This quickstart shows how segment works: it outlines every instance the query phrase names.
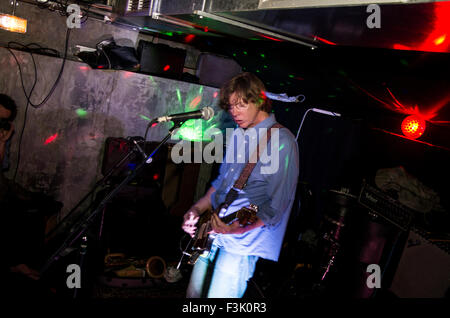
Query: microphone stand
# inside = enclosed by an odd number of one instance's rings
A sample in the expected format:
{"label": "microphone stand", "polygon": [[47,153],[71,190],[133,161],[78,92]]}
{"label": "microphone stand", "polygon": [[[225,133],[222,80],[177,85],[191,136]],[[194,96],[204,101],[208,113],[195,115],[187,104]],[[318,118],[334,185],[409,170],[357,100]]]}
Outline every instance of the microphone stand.
{"label": "microphone stand", "polygon": [[100,211],[102,211],[107,203],[115,197],[122,189],[126,185],[136,177],[141,171],[144,166],[152,162],[152,158],[157,151],[169,140],[174,133],[175,129],[179,128],[184,122],[180,120],[178,121],[174,121],[174,126],[169,129],[169,133],[167,135],[158,145],[148,157],[141,147],[140,148],[135,140],[134,142],[138,149],[144,156],[145,159],[139,164],[133,172],[129,175],[101,201],[95,210],[83,221],[76,224],[62,244],[56,251],[47,261],[41,269],[39,273],[44,274],[53,263],[60,259],[61,256],[64,256],[64,252],[74,244],[76,240],[82,236],[93,222]]}
{"label": "microphone stand", "polygon": [[[46,236],[47,241],[51,239],[59,234],[58,232],[64,231],[64,226],[67,225],[68,220],[70,217],[82,204],[84,202],[95,193],[95,190],[99,187],[105,184],[115,171],[120,167],[133,155],[134,151],[132,148],[126,155],[111,168],[103,178],[96,182],[96,183],[92,189],[73,207],[60,223],[60,224],[49,232]],[[90,210],[92,203],[86,208]]]}

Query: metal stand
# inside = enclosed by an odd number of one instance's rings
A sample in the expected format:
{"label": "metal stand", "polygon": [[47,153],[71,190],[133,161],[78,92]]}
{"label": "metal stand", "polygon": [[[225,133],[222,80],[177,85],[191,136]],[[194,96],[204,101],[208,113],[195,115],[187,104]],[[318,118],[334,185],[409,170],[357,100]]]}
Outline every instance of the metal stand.
{"label": "metal stand", "polygon": [[[95,210],[89,214],[87,218],[76,224],[71,230],[68,236],[60,247],[51,256],[40,270],[41,274],[44,274],[52,264],[68,253],[66,251],[83,235],[92,224],[99,212],[103,210],[107,203],[113,199],[122,189],[126,185],[136,177],[141,171],[144,166],[151,163],[154,155],[169,139],[173,134],[175,129],[179,128],[183,122],[181,121],[174,121],[174,126],[170,129],[168,134],[158,145],[148,157],[135,140],[134,143],[136,147],[140,151],[145,159],[136,168],[133,172],[129,175],[100,202]],[[118,167],[129,158],[131,153],[130,151],[112,170]],[[89,197],[93,191],[92,191],[82,199],[82,201]],[[113,171],[110,171],[108,174],[109,177]],[[81,201],[77,206],[81,205]],[[102,180],[95,185],[100,183]]]}
{"label": "metal stand", "polygon": [[327,244],[326,249],[327,251],[325,256],[326,262],[322,262],[321,266],[323,271],[320,281],[323,282],[329,273],[331,268],[335,265],[342,243],[342,233],[344,229],[347,215],[351,210],[353,203],[356,199],[356,196],[350,194],[348,189],[342,188],[339,190],[330,190],[330,194],[332,194],[333,206],[332,216],[326,214],[324,218],[328,223],[330,227],[328,231],[324,233],[323,239]]}
{"label": "metal stand", "polygon": [[[111,168],[103,178],[96,182],[96,183],[92,189],[74,206],[59,224],[60,225],[56,227],[47,234],[46,239],[49,240],[64,231],[64,226],[69,222],[68,220],[83,203],[97,191],[95,190],[101,186],[104,186],[113,174],[115,172],[127,161],[128,161],[135,151],[132,149],[119,161]],[[92,206],[92,202],[86,209],[87,212]],[[136,144],[135,140],[132,141]],[[138,149],[140,148],[135,148]]]}

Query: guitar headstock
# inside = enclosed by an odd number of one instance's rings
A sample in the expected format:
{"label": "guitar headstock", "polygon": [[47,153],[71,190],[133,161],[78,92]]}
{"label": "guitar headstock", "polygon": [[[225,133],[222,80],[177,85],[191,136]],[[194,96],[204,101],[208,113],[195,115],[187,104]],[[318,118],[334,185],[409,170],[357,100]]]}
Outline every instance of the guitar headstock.
{"label": "guitar headstock", "polygon": [[248,205],[250,206],[244,207],[238,211],[237,216],[238,220],[241,225],[247,225],[256,222],[257,218],[258,207],[253,204]]}

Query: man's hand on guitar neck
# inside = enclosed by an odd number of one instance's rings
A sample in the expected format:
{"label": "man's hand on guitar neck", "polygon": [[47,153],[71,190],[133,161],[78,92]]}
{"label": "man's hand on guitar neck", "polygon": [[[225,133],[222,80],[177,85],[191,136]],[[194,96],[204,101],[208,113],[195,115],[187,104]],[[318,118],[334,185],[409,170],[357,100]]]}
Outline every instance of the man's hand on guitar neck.
{"label": "man's hand on guitar neck", "polygon": [[238,220],[228,225],[221,221],[218,215],[217,214],[213,214],[211,218],[211,222],[212,232],[210,233],[227,234],[235,234],[244,233],[242,232],[241,232],[243,228],[240,224]]}

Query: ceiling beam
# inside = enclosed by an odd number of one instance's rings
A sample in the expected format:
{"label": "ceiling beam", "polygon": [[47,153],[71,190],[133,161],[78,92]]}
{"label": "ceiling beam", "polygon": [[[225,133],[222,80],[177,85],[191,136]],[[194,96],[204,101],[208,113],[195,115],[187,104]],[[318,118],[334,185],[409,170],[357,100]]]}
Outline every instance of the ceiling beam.
{"label": "ceiling beam", "polygon": [[[191,4],[199,5],[202,1],[203,11],[212,13],[221,12],[251,11],[258,10],[283,9],[293,9],[329,7],[363,6],[374,4],[411,4],[437,2],[442,2],[447,0],[189,0]],[[171,2],[171,0],[159,0],[163,2],[166,1]]]}

